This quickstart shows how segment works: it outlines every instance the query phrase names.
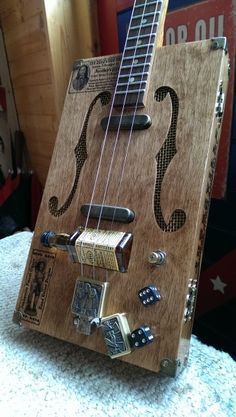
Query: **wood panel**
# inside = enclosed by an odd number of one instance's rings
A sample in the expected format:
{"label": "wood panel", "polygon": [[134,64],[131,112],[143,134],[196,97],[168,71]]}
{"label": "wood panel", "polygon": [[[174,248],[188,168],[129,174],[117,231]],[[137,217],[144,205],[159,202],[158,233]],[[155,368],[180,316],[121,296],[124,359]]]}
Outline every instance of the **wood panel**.
{"label": "wood panel", "polygon": [[52,78],[51,63],[48,50],[47,39],[47,26],[44,15],[44,5],[42,0],[11,0],[1,2],[0,11],[1,24],[3,29],[11,76],[14,91],[20,126],[25,136],[30,165],[29,168],[34,170],[37,174],[41,183],[45,183],[52,152],[52,141],[55,142],[56,133],[58,129],[58,120],[56,112],[55,99],[52,83]]}
{"label": "wood panel", "polygon": [[[96,27],[96,7],[90,7],[95,2],[67,0],[1,0],[0,5],[0,20],[3,30],[20,125],[25,134],[31,169],[37,173],[41,183],[45,184],[46,179],[60,118],[66,91],[73,63],[76,58],[84,56],[88,57],[93,55],[97,49],[96,32],[92,35],[92,26]],[[32,122],[32,126],[28,125]]]}
{"label": "wood panel", "polygon": [[21,114],[48,115],[55,115],[55,106],[54,91],[52,85],[48,84],[46,89],[44,85],[39,84],[27,86],[27,84],[21,87],[18,83],[16,101],[17,108],[20,108]]}
{"label": "wood panel", "polygon": [[[41,13],[36,15],[23,22],[18,24],[17,26],[13,25],[9,30],[5,29],[6,36],[5,37],[6,46],[8,51],[8,57],[11,62],[24,56],[26,57],[41,51],[45,51],[46,47],[45,28],[43,17]],[[19,45],[21,46],[19,49]]]}
{"label": "wood panel", "polygon": [[52,2],[45,0],[45,18],[47,22],[47,30],[49,54],[51,62],[51,66],[53,75],[53,83],[56,107],[56,111],[59,119],[61,114],[66,90],[73,62],[76,58],[78,54],[76,32],[73,5],[72,1],[68,0],[60,1],[62,0],[56,0]]}
{"label": "wood panel", "polygon": [[10,30],[15,27],[23,23],[34,16],[40,14],[42,6],[41,1],[37,0],[26,0],[22,1],[14,0],[8,0],[6,1],[1,1],[0,6],[0,13],[1,17],[4,21],[4,27],[6,31]]}
{"label": "wood panel", "polygon": [[[117,313],[126,313],[132,330],[143,324],[150,326],[155,341],[151,344],[122,357],[122,360],[158,372],[167,362],[173,364],[172,375],[186,363],[192,321],[186,322],[184,318],[189,292],[189,282],[198,276],[202,250],[221,123],[221,117],[215,112],[216,100],[221,79],[226,93],[228,76],[228,60],[224,50],[214,49],[209,41],[170,47],[160,48],[154,61],[146,108],[138,111],[149,114],[153,124],[148,130],[132,133],[129,146],[130,131],[123,131],[116,143],[116,132],[109,132],[106,143],[100,123],[101,118],[109,114],[109,106],[97,102],[90,116],[86,135],[82,133],[86,115],[95,97],[100,93],[98,65],[107,75],[107,83],[112,91],[117,69],[115,59],[111,56],[106,64],[110,71],[105,70],[104,58],[83,61],[90,68],[90,79],[82,91],[69,90],[67,96],[43,199],[27,265],[17,304],[15,320],[34,329],[102,353],[106,351],[101,329],[89,336],[80,333],[74,328],[71,306],[76,278],[80,275],[103,282],[108,280],[109,286],[105,316]],[[80,205],[91,202],[99,204],[104,203],[132,208],[135,213],[135,220],[129,224],[101,222],[98,227],[97,221],[89,219],[88,227],[129,232],[134,236],[128,272],[122,273],[95,268],[70,262],[66,253],[52,248],[45,248],[40,242],[40,236],[46,230],[71,233],[80,226],[85,226],[86,220],[80,212]],[[57,196],[60,208],[67,199],[76,177],[76,159],[81,161],[85,153],[85,145],[78,146],[80,136],[86,141],[87,157],[79,175],[75,194],[60,214],[49,205],[50,197]],[[147,308],[140,303],[138,296],[140,289],[152,283],[158,287],[162,297],[160,302]],[[148,256],[156,249],[162,249],[166,254],[166,263],[158,268],[148,263]],[[177,220],[173,223],[173,230],[165,227],[178,209],[185,213],[184,223]],[[29,295],[37,284],[41,285],[35,309],[31,305],[35,300]],[[167,168],[157,169],[157,161],[161,154],[168,160]],[[154,200],[158,182],[161,181],[160,206]],[[36,274],[35,265],[41,262],[44,267],[44,275]],[[163,90],[158,99],[153,99],[162,86],[169,91],[164,99]],[[101,148],[104,153],[99,163]],[[42,275],[46,281],[41,286]],[[160,207],[163,219],[158,215]]]}
{"label": "wood panel", "polygon": [[75,2],[75,14],[76,23],[77,39],[84,39],[80,44],[80,51],[79,49],[80,56],[77,58],[87,58],[100,55],[100,48],[99,33],[97,15],[97,2],[93,0],[81,0]]}
{"label": "wood panel", "polygon": [[[6,94],[7,112],[7,122],[9,130],[13,136],[14,131],[19,129],[19,125],[17,115],[12,87],[9,71],[5,45],[4,42],[2,30],[0,32],[0,71],[1,85],[3,85],[5,89]],[[10,143],[8,143],[9,159],[9,165],[7,169],[12,168],[10,160]]]}
{"label": "wood panel", "polygon": [[78,1],[64,0],[65,1],[57,0],[52,1],[45,0],[45,10],[47,25],[48,40],[53,74],[53,79],[55,99],[58,118],[60,118],[65,97],[65,94],[69,80],[73,63],[77,58],[90,57],[98,54],[98,41],[96,15],[96,5],[94,1],[82,0]]}

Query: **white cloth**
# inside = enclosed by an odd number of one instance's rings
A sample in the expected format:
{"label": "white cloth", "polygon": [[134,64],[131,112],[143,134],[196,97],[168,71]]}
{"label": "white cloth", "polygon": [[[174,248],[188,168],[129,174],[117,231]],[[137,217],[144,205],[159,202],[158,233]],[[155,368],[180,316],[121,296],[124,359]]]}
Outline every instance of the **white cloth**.
{"label": "white cloth", "polygon": [[107,357],[33,331],[18,327],[12,323],[12,317],[32,235],[28,231],[0,240],[0,259],[1,263],[0,280],[0,413],[1,417],[76,417],[80,416],[93,417],[195,417],[236,417],[236,364],[230,356],[200,343],[196,337],[192,337],[190,355],[188,366],[177,379],[159,377],[155,374]]}

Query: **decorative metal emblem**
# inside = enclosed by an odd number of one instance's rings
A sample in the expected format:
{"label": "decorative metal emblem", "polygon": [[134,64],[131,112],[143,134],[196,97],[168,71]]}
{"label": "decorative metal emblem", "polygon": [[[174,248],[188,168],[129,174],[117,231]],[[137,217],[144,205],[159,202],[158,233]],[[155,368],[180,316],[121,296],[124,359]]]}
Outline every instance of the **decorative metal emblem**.
{"label": "decorative metal emblem", "polygon": [[111,358],[115,358],[121,356],[131,353],[131,348],[129,342],[130,330],[128,322],[125,314],[115,314],[107,317],[104,317],[101,321],[101,326],[103,331],[104,337],[108,352],[108,354]]}
{"label": "decorative metal emblem", "polygon": [[74,324],[78,331],[83,334],[87,335],[91,334],[93,330],[100,321],[100,319],[104,313],[105,301],[107,293],[108,283],[105,283],[81,277],[77,279],[74,292],[71,309],[72,313],[75,317],[74,320]]}

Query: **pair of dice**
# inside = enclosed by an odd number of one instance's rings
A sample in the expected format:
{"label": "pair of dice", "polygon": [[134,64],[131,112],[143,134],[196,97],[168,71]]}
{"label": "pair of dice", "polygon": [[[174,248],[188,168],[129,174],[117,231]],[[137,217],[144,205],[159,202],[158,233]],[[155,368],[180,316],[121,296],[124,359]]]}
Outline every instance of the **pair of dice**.
{"label": "pair of dice", "polygon": [[[145,325],[143,325],[137,329],[132,332],[130,338],[130,343],[132,347],[138,347],[136,348],[142,347],[152,342],[154,338],[149,327]],[[138,295],[140,301],[143,305],[143,306],[147,307],[156,303],[161,299],[161,296],[159,291],[154,285],[150,285],[146,287],[145,287],[140,290]]]}

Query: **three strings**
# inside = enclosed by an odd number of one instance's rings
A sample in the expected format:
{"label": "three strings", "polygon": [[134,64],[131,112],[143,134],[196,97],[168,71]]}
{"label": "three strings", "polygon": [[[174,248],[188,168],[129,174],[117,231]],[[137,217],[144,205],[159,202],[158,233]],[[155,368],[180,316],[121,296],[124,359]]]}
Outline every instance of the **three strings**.
{"label": "three strings", "polygon": [[[147,8],[151,3],[147,0],[142,4],[143,10],[140,16],[141,22],[138,29],[138,33],[136,36],[136,42],[133,46],[133,53],[130,58],[131,62],[129,73],[125,74],[128,79],[121,110],[119,117],[120,117],[118,127],[113,146],[111,159],[109,166],[108,173],[102,200],[100,213],[97,224],[97,230],[99,230],[102,218],[102,211],[106,201],[107,193],[111,178],[112,171],[116,154],[116,150],[121,131],[122,118],[126,107],[128,94],[133,90],[129,90],[130,84],[129,79],[134,75],[133,70],[135,64],[136,54],[138,49],[140,37],[142,30],[142,23],[146,15]],[[132,26],[134,15],[137,5],[135,1],[131,16],[129,28],[128,30],[124,48],[117,78],[117,82],[113,96],[102,146],[96,174],[88,212],[85,225],[85,230],[87,229],[98,180],[101,169],[105,149],[107,142],[111,120],[114,108],[114,104],[118,88],[118,84],[123,66],[124,59],[128,57],[125,56],[127,50],[126,48],[129,41],[129,37]],[[121,187],[124,177],[126,164],[134,127],[135,117],[137,112],[142,83],[144,78],[144,69],[142,73],[138,91],[135,105],[133,109],[133,115],[126,148],[126,152],[124,158],[119,182],[117,190],[117,196],[115,206],[117,208],[121,191]],[[151,45],[151,40],[154,35],[156,38],[156,32],[153,32],[155,25],[159,26],[159,20],[156,21],[157,13],[161,11],[162,4],[162,0],[157,0],[155,8],[153,12],[153,20],[151,24],[151,29],[149,34],[147,34],[148,41],[144,46],[147,48],[143,65],[143,69],[145,68],[147,63],[149,54],[148,52]],[[110,229],[113,229],[115,213],[114,214]],[[81,261],[81,276],[83,276],[83,264]],[[95,268],[93,265],[93,279],[95,279]],[[95,248],[95,243],[93,249],[93,258],[94,260]],[[106,279],[108,279],[108,272],[106,269]],[[83,249],[83,242],[81,246],[81,252]]]}

